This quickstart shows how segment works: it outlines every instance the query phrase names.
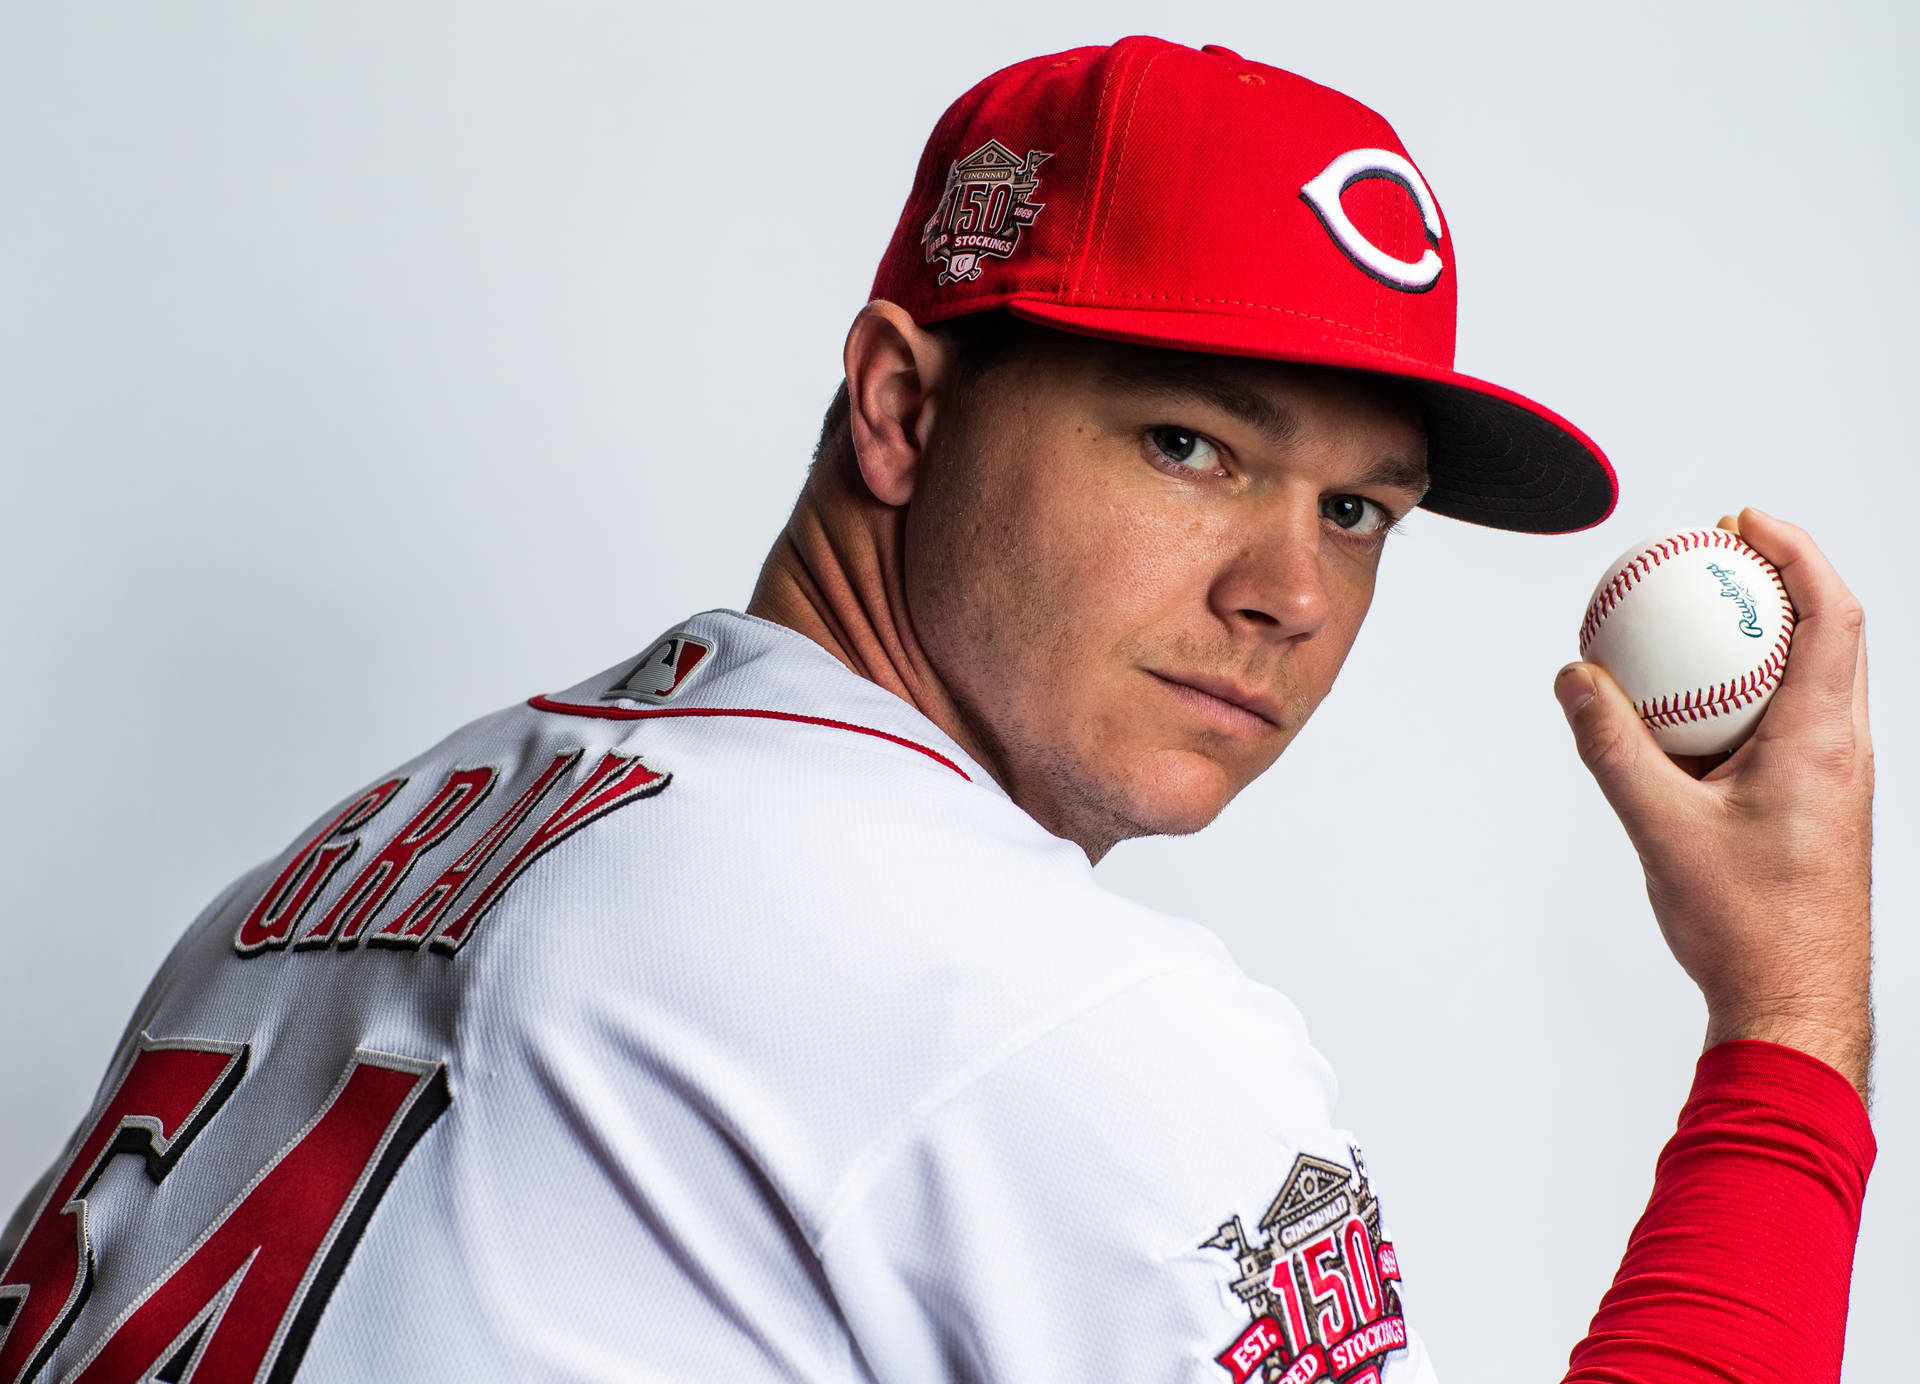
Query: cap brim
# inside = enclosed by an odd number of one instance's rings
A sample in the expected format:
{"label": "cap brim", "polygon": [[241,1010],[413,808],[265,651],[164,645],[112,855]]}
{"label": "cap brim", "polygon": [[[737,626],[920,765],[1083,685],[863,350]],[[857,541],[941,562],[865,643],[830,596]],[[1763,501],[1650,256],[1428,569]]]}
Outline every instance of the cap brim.
{"label": "cap brim", "polygon": [[1456,519],[1502,529],[1538,533],[1567,533],[1594,526],[1611,514],[1618,495],[1616,475],[1604,454],[1585,434],[1547,408],[1499,386],[1425,362],[1368,347],[1306,325],[1202,311],[1141,310],[1067,304],[1017,296],[1004,305],[1017,317],[1066,331],[1129,343],[1356,370],[1408,380],[1422,409],[1428,433],[1428,468],[1431,484],[1422,507]]}

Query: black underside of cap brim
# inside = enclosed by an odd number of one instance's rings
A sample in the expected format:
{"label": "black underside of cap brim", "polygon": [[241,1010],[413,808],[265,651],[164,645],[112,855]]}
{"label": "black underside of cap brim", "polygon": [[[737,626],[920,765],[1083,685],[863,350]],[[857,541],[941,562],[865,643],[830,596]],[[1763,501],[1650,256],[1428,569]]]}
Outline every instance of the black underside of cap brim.
{"label": "black underside of cap brim", "polygon": [[1431,381],[1404,380],[1419,400],[1427,426],[1430,487],[1421,507],[1447,517],[1507,530],[1544,534],[1570,532],[1595,525],[1610,513],[1616,500],[1616,486],[1607,468],[1573,437],[1540,415],[1490,395]]}

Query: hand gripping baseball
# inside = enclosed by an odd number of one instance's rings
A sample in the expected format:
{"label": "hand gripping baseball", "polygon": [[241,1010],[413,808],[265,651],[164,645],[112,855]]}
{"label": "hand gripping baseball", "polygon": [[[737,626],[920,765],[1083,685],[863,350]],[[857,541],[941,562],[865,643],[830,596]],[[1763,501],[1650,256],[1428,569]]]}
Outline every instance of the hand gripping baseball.
{"label": "hand gripping baseball", "polygon": [[1873,777],[1862,608],[1809,537],[1791,525],[1751,509],[1722,521],[1777,567],[1799,617],[1782,681],[1752,737],[1723,760],[1672,758],[1662,751],[1618,684],[1597,664],[1575,663],[1561,669],[1554,684],[1582,757],[1639,853],[1656,919],[1673,954],[1702,992],[1708,1006],[1707,1047],[1735,1038],[1764,1039],[1800,1049],[1838,1069],[1867,1099],[1872,1040],[1869,988],[1869,876]]}

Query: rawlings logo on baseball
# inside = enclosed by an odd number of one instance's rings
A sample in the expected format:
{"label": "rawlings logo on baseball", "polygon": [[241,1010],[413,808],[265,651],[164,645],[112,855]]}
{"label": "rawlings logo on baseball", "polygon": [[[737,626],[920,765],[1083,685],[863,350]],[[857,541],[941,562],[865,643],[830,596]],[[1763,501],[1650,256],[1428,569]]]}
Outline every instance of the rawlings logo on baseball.
{"label": "rawlings logo on baseball", "polygon": [[1737,603],[1742,615],[1739,625],[1741,632],[1753,638],[1761,638],[1765,632],[1760,622],[1758,607],[1749,588],[1737,581],[1733,573],[1725,568],[1713,563],[1708,563],[1706,568],[1720,580],[1722,597],[1733,599]]}
{"label": "rawlings logo on baseball", "polygon": [[1732,750],[1754,730],[1785,669],[1795,615],[1776,569],[1735,534],[1716,528],[1680,531],[1637,544],[1611,566],[1594,592],[1581,627],[1580,656],[1606,668],[1635,704],[1660,746],[1671,754],[1706,755]]}

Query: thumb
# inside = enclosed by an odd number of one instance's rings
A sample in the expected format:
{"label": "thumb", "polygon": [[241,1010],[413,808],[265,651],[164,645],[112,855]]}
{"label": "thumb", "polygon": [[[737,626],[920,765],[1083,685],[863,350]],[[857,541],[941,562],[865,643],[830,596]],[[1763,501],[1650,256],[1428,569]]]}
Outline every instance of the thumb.
{"label": "thumb", "polygon": [[1574,735],[1578,752],[1613,810],[1634,837],[1676,786],[1671,780],[1688,780],[1688,776],[1661,750],[1633,704],[1615,680],[1598,664],[1575,662],[1559,670],[1553,687]]}

